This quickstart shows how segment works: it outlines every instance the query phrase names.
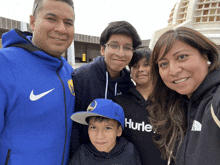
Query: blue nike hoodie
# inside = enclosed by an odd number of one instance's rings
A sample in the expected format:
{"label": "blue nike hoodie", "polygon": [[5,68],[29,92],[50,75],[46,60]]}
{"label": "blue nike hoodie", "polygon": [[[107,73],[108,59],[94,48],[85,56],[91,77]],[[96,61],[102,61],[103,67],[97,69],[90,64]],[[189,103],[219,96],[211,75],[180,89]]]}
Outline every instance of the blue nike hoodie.
{"label": "blue nike hoodie", "polygon": [[32,37],[32,34],[27,32],[22,32],[17,29],[14,29],[2,35],[3,49],[0,49],[0,164],[11,165],[64,165],[68,164],[70,139],[72,124],[70,117],[74,110],[75,95],[73,90],[73,86],[71,76],[73,69],[66,61],[63,57],[57,58],[51,56],[34,46],[31,41]]}

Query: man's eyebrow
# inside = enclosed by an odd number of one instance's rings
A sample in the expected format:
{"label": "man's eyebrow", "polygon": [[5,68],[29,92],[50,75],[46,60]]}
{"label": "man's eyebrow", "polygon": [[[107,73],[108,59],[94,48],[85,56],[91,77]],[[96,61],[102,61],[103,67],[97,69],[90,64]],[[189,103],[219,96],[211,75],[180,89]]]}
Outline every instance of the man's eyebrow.
{"label": "man's eyebrow", "polygon": [[46,16],[51,16],[56,17],[58,16],[52,13],[47,13]]}
{"label": "man's eyebrow", "polygon": [[[51,13],[47,13],[46,16],[59,17],[55,14]],[[74,20],[69,18],[68,18],[64,20],[74,23]]]}

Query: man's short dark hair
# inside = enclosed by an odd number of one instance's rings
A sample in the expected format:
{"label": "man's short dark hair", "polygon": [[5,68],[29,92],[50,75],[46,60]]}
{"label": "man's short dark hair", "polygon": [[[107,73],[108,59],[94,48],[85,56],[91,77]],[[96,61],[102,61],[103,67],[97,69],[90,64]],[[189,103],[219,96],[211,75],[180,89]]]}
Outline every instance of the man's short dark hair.
{"label": "man's short dark hair", "polygon": [[107,27],[106,27],[102,33],[100,38],[100,42],[101,46],[105,46],[105,45],[108,41],[111,35],[116,34],[124,34],[132,38],[133,46],[134,49],[138,46],[142,44],[142,42],[136,30],[129,22],[123,21],[116,21],[114,22],[110,22]]}
{"label": "man's short dark hair", "polygon": [[[35,15],[40,11],[43,6],[42,7],[42,2],[45,0],[35,0],[34,3],[32,12],[33,16],[37,16]],[[56,1],[60,1],[66,3],[72,7],[74,10],[74,5],[73,0],[54,0]]]}

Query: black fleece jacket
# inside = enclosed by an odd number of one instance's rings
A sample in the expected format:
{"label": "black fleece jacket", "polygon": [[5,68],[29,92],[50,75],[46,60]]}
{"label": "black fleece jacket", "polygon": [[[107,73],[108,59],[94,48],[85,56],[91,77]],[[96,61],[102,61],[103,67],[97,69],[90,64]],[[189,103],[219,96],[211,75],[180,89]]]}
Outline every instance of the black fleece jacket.
{"label": "black fleece jacket", "polygon": [[183,141],[177,154],[177,165],[220,165],[220,67],[209,74],[193,94],[190,99],[184,100],[184,110],[187,111],[187,130],[186,135]]}
{"label": "black fleece jacket", "polygon": [[125,127],[123,131],[123,135],[127,140],[132,142],[135,146],[136,147],[143,165],[165,165],[166,161],[162,160],[160,157],[160,152],[154,144],[152,138],[153,134],[152,127],[149,122],[148,119],[148,113],[147,109],[146,109],[149,104],[138,91],[134,88],[131,88],[128,93],[124,95],[116,96],[113,100],[119,104],[120,105],[121,105],[124,110],[125,114]]}
{"label": "black fleece jacket", "polygon": [[118,141],[115,146],[109,153],[103,152],[98,151],[91,143],[86,144],[82,144],[77,151],[73,156],[69,165],[141,165],[139,157],[137,152],[133,144],[127,141],[125,138],[121,137]]}

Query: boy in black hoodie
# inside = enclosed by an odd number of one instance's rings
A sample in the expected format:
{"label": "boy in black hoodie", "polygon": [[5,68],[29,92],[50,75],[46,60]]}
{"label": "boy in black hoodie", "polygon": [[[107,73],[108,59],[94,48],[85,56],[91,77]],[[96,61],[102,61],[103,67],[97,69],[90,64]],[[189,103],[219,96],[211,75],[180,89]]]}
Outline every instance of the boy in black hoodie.
{"label": "boy in black hoodie", "polygon": [[[100,51],[102,55],[101,57],[98,57],[92,62],[75,69],[72,75],[75,92],[75,112],[80,111],[86,111],[87,106],[95,99],[98,98],[113,99],[114,96],[124,94],[128,92],[131,87],[135,87],[130,77],[130,72],[125,68],[129,63],[133,55],[133,51],[137,46],[141,45],[141,40],[135,28],[129,23],[125,21],[118,21],[109,23],[109,24],[101,34],[100,43],[101,47]],[[79,145],[89,141],[86,127],[75,123],[73,125],[70,155],[75,151]]]}
{"label": "boy in black hoodie", "polygon": [[125,138],[121,137],[122,133],[122,129],[124,129],[124,113],[122,107],[116,103],[111,100],[105,99],[95,99],[88,107],[87,112],[83,111],[74,113],[71,117],[72,120],[76,122],[81,124],[88,125],[88,131],[90,142],[86,144],[82,144],[77,151],[73,156],[69,165],[110,165],[114,164],[127,165],[141,165],[139,157],[137,152],[135,148],[132,143],[128,142]]}

